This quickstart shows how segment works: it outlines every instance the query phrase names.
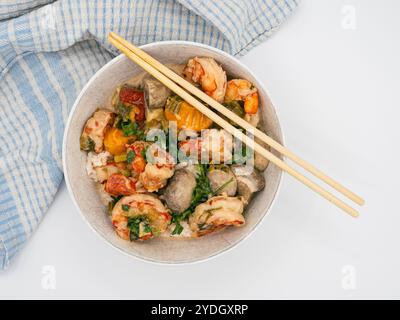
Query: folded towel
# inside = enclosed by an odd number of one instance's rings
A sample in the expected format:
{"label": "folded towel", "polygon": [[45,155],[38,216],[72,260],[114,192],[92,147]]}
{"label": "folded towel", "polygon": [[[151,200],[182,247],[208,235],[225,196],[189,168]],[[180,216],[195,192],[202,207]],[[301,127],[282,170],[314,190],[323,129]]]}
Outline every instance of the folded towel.
{"label": "folded towel", "polygon": [[240,56],[268,37],[286,18],[297,5],[296,0],[225,0],[211,1],[189,0],[103,0],[91,1],[69,0],[2,0],[0,6],[0,221],[0,269],[4,269],[37,227],[51,203],[62,180],[61,150],[64,125],[76,96],[94,73],[118,53],[107,43],[107,34],[111,29],[137,45],[162,40],[188,40],[204,43]]}

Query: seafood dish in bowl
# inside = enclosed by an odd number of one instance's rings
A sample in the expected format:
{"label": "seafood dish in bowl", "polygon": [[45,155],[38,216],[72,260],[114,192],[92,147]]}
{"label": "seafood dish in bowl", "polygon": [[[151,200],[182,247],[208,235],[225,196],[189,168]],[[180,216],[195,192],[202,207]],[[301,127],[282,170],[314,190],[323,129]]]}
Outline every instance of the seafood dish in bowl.
{"label": "seafood dish in bowl", "polygon": [[[167,88],[157,80],[133,65],[121,55],[113,60],[95,75],[78,98],[70,117],[65,134],[63,150],[63,156],[67,185],[77,206],[89,224],[112,245],[131,255],[155,262],[172,263],[199,261],[225,251],[248,235],[262,219],[274,199],[280,180],[280,171],[260,155],[242,143],[195,108]],[[156,56],[177,74],[183,77],[222,105],[254,126],[282,141],[280,129],[273,106],[261,85],[250,72],[234,58],[218,50],[206,46],[182,42],[150,44],[147,50]],[[171,49],[176,49],[179,54],[171,55]]]}
{"label": "seafood dish in bowl", "polygon": [[[87,152],[87,173],[97,186],[116,232],[123,240],[147,240],[159,236],[180,237],[196,237],[203,236],[230,226],[242,226],[245,222],[245,209],[254,194],[264,188],[265,180],[262,172],[268,167],[268,161],[256,153],[250,162],[251,149],[244,158],[242,148],[239,154],[234,154],[234,142],[232,136],[180,97],[171,92],[158,81],[149,75],[139,74],[116,88],[112,96],[110,109],[102,108],[95,111],[85,124],[80,139],[80,149]],[[258,91],[254,84],[245,79],[231,79],[216,61],[209,57],[195,57],[188,60],[186,65],[172,67],[224,106],[255,125],[259,125]],[[159,143],[163,139],[151,139],[169,137],[173,131],[176,135],[176,147],[179,156],[174,156],[168,151],[173,148]],[[251,174],[243,174],[250,165],[254,165]]]}

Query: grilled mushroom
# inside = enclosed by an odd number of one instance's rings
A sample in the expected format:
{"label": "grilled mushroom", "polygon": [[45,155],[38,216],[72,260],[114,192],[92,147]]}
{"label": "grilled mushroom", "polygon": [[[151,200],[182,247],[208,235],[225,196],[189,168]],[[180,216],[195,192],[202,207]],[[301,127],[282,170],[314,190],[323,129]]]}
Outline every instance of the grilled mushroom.
{"label": "grilled mushroom", "polygon": [[162,108],[165,106],[167,99],[170,93],[170,90],[157,80],[152,77],[148,77],[150,78],[145,78],[144,83],[144,88],[146,96],[148,103],[147,105],[149,109],[153,109]]}
{"label": "grilled mushroom", "polygon": [[224,193],[229,196],[235,196],[237,188],[237,183],[236,178],[228,166],[221,165],[223,166],[217,166],[210,168],[210,169],[207,175],[210,182],[211,188],[214,194],[219,195]]}
{"label": "grilled mushroom", "polygon": [[196,179],[194,174],[188,170],[184,169],[181,169],[176,171],[173,177],[167,186],[163,195],[163,199],[166,201],[167,205],[172,211],[180,213],[189,208],[192,198],[193,191],[196,186]]}
{"label": "grilled mushroom", "polygon": [[[257,170],[261,171],[265,171],[269,163],[269,160],[265,158],[261,155],[259,153],[255,152],[254,155],[254,165]],[[269,146],[264,142],[257,138],[255,138],[255,142],[263,146],[265,149],[270,150]]]}
{"label": "grilled mushroom", "polygon": [[249,203],[254,193],[255,193],[261,190],[265,187],[265,179],[262,173],[261,173],[255,168],[252,170],[244,165],[233,165],[231,168],[237,180],[237,191],[238,195],[242,196],[245,202]]}

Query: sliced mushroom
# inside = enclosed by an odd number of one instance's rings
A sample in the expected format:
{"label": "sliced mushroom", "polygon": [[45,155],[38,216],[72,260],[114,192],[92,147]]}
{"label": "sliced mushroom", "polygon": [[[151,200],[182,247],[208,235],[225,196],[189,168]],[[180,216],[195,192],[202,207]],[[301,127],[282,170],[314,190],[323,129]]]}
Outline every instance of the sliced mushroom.
{"label": "sliced mushroom", "polygon": [[191,161],[185,162],[184,161],[179,163],[176,166],[176,170],[180,170],[182,169],[186,170],[194,175],[195,178],[197,178],[200,173],[200,165],[196,164],[192,164],[194,163],[190,162]]}
{"label": "sliced mushroom", "polygon": [[260,173],[257,169],[245,166],[246,165],[233,165],[231,168],[236,177],[237,181],[237,191],[238,195],[242,196],[245,202],[248,204],[252,198],[253,194],[261,190],[265,187],[265,179],[262,173]]}
{"label": "sliced mushroom", "polygon": [[164,114],[164,109],[162,108],[158,108],[156,109],[147,109],[146,112],[146,127],[149,129],[161,129],[167,126],[167,123]]}
{"label": "sliced mushroom", "polygon": [[[262,127],[262,123],[260,115],[260,110],[255,114],[246,114],[244,117],[245,120],[255,127],[259,128],[261,131],[265,132],[265,131]],[[266,170],[267,167],[269,163],[269,161],[258,153],[256,152],[254,155],[254,165],[257,170],[262,171]],[[264,142],[259,139],[259,138],[255,137],[255,142],[261,145],[268,150],[270,150],[269,146]]]}
{"label": "sliced mushroom", "polygon": [[[262,172],[263,171],[265,171],[268,166],[269,162],[269,160],[265,158],[261,155],[259,153],[255,152],[254,157],[254,165],[256,169]],[[270,150],[269,146],[264,142],[257,138],[255,138],[255,142],[263,146],[265,149]]]}
{"label": "sliced mushroom", "polygon": [[235,196],[237,189],[237,181],[235,176],[232,172],[228,166],[221,165],[223,166],[219,166],[213,167],[209,170],[207,176],[210,182],[211,188],[215,195],[220,195],[224,193],[229,196]]}
{"label": "sliced mushroom", "polygon": [[157,80],[152,77],[148,77],[150,78],[145,78],[144,82],[144,88],[146,96],[148,103],[147,105],[149,109],[153,109],[162,108],[165,106],[167,99],[170,94],[170,90]]}
{"label": "sliced mushroom", "polygon": [[180,213],[189,208],[192,199],[193,191],[196,186],[196,179],[194,174],[188,170],[184,169],[181,169],[176,171],[173,177],[166,188],[162,198],[166,201],[167,206],[174,212]]}

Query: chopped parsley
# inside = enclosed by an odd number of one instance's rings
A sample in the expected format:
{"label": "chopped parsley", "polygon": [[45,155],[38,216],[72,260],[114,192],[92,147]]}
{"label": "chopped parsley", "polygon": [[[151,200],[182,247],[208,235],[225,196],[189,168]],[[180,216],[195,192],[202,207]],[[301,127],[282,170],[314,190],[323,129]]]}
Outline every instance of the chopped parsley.
{"label": "chopped parsley", "polygon": [[129,211],[129,207],[130,209],[129,205],[127,205],[123,204],[122,206],[122,210],[125,211]]}

